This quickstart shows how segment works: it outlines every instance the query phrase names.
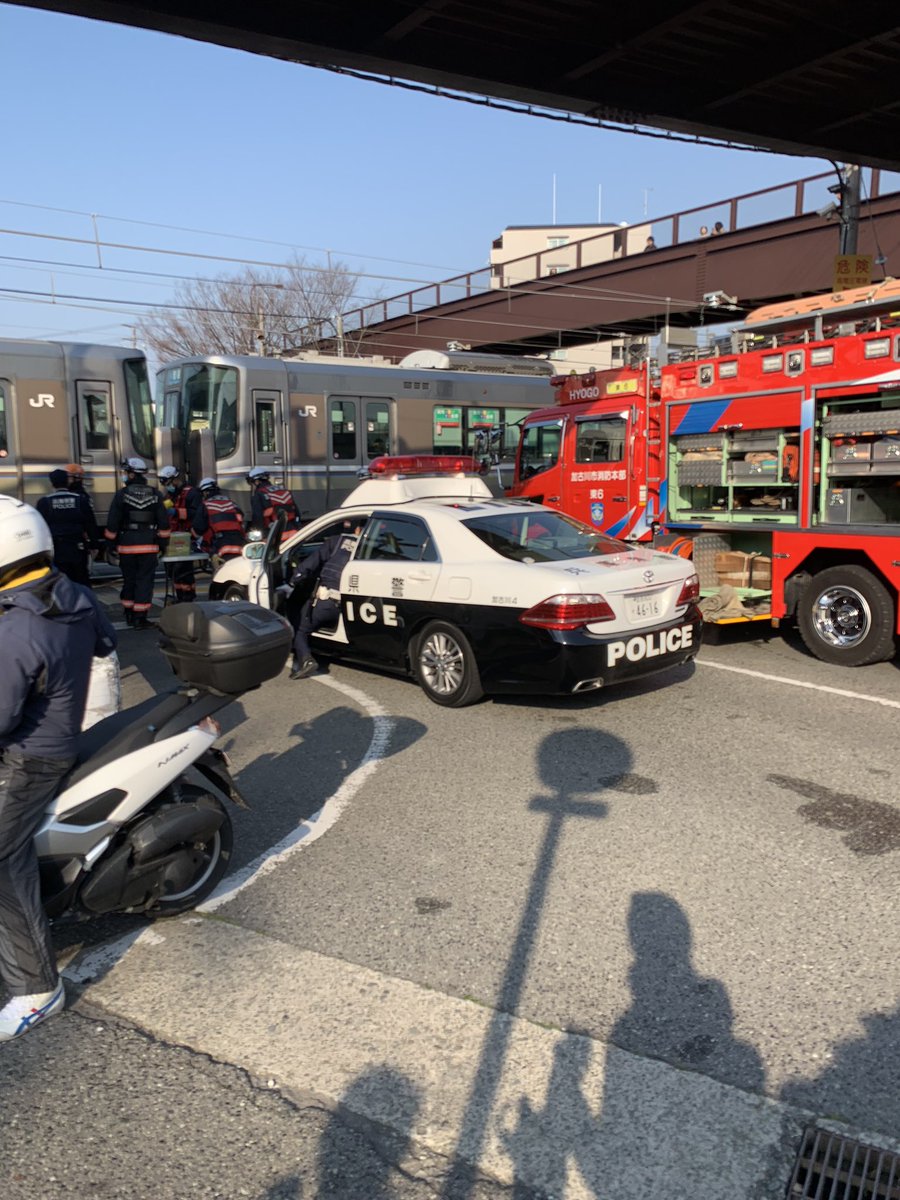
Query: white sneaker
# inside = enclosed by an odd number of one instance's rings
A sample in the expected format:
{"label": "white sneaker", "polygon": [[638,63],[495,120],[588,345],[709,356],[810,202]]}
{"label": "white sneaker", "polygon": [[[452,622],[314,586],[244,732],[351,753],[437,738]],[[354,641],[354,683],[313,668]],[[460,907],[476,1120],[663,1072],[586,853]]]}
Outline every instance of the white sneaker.
{"label": "white sneaker", "polygon": [[0,1012],[0,1042],[13,1039],[26,1033],[48,1017],[61,1010],[65,1004],[65,989],[61,978],[53,992],[15,997],[11,998]]}

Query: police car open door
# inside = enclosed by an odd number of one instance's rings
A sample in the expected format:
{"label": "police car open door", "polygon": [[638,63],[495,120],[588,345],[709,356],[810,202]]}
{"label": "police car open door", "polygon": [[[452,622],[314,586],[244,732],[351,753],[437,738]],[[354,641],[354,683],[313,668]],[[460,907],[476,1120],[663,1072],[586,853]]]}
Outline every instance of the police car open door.
{"label": "police car open door", "polygon": [[430,615],[432,598],[441,569],[436,547],[427,524],[419,517],[376,511],[372,515],[362,535],[354,557],[346,566],[341,585],[344,624],[350,647],[367,658],[397,665],[402,663],[407,639],[406,630],[423,615]]}

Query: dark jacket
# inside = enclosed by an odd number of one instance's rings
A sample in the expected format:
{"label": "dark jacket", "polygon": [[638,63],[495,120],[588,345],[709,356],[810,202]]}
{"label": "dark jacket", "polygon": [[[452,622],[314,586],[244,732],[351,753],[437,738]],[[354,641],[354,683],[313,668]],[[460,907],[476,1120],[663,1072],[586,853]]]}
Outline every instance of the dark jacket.
{"label": "dark jacket", "polygon": [[290,582],[295,586],[303,580],[318,575],[319,585],[338,591],[343,570],[355,551],[358,538],[351,533],[331,536],[325,539],[319,548],[303,559]]}
{"label": "dark jacket", "polygon": [[291,492],[287,489],[275,487],[271,484],[260,484],[253,493],[251,503],[251,523],[261,529],[267,530],[275,520],[279,512],[284,510],[286,519],[286,530],[299,528],[299,516],[297,507]]}
{"label": "dark jacket", "polygon": [[84,714],[93,656],[104,657],[114,650],[118,641],[114,630],[90,590],[72,582],[55,570],[42,579],[0,592],[0,658],[4,681],[0,691],[0,748],[13,747],[27,756],[61,759],[73,757]]}
{"label": "dark jacket", "polygon": [[89,549],[99,548],[98,531],[92,507],[87,495],[67,489],[59,489],[37,501],[36,507],[50,529],[54,543],[54,557],[60,561],[69,561],[83,554]]}
{"label": "dark jacket", "polygon": [[133,480],[115,494],[109,512],[106,531],[106,539],[115,542],[119,555],[146,554],[156,554],[159,549],[166,549],[170,535],[170,518],[160,493],[148,485],[146,479],[140,475],[136,475]]}
{"label": "dark jacket", "polygon": [[230,557],[239,555],[245,542],[243,514],[224,492],[217,490],[213,492],[209,491],[203,494],[202,501],[195,514],[192,528],[194,533],[202,539],[202,545],[207,552],[222,557]]}
{"label": "dark jacket", "polygon": [[172,532],[187,532],[191,531],[199,510],[202,505],[202,496],[198,489],[184,483],[169,498],[173,508],[169,512]]}

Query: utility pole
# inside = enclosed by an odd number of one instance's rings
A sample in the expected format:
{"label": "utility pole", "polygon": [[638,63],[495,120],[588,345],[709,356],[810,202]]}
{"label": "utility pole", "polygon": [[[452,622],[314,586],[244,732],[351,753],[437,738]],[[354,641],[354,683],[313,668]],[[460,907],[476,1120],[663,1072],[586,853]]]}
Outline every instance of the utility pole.
{"label": "utility pole", "polygon": [[861,173],[858,165],[845,164],[841,172],[840,203],[840,255],[855,255],[858,250],[858,236],[861,190]]}

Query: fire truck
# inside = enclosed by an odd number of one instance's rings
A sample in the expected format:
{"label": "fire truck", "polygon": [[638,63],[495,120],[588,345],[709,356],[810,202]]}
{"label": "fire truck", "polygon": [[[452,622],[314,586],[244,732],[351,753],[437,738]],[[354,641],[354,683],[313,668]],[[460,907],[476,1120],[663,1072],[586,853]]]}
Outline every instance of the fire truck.
{"label": "fire truck", "polygon": [[514,482],[507,493],[558,508],[621,539],[651,543],[695,560],[708,619],[716,622],[795,621],[810,652],[828,663],[857,667],[893,657],[900,622],[900,280],[879,285],[764,307],[752,312],[719,354],[665,365],[658,374],[648,365],[552,379],[556,405],[530,413],[522,422]]}

